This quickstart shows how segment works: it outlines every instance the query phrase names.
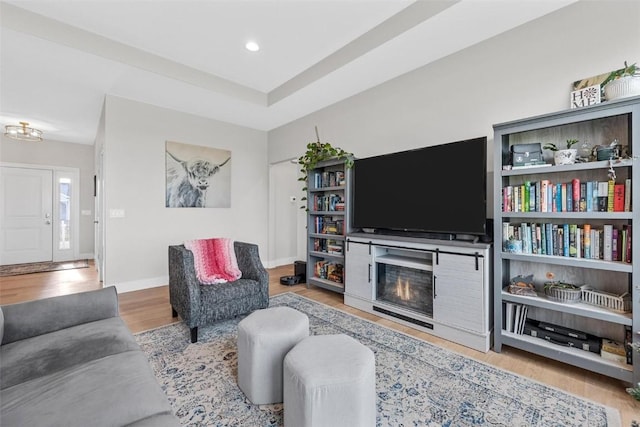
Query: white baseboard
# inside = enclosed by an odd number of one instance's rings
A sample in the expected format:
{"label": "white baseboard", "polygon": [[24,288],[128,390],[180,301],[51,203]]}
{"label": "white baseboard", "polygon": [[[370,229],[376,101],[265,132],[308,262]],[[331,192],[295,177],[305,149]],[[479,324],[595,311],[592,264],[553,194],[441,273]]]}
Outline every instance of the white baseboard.
{"label": "white baseboard", "polygon": [[78,254],[78,259],[86,259],[93,260],[95,257],[93,252],[91,253],[82,253]]}
{"label": "white baseboard", "polygon": [[157,287],[163,286],[167,286],[169,282],[169,277],[167,276],[158,277],[145,279],[132,281],[113,284],[109,284],[106,286],[115,286],[118,293],[123,293],[140,290]]}
{"label": "white baseboard", "polygon": [[275,260],[268,261],[265,266],[267,268],[274,268],[279,266],[293,264],[299,258],[294,257],[290,257],[292,258],[283,258]]}

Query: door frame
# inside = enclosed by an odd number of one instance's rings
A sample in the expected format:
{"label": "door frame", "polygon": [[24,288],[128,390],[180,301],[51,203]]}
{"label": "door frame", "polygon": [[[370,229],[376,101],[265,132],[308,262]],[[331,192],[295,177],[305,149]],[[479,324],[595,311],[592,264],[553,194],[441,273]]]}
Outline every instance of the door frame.
{"label": "door frame", "polygon": [[[80,209],[80,173],[79,168],[45,165],[4,162],[0,162],[0,167],[48,170],[52,171],[52,189],[53,193],[52,208],[52,217],[53,221],[52,234],[52,262],[77,260],[79,256],[79,233],[80,229],[79,225]],[[71,203],[72,205],[72,217],[70,225],[71,243],[69,250],[60,250],[57,244],[60,233],[60,213],[58,208],[60,201],[60,195],[56,185],[59,179],[64,177],[71,179],[72,187]]]}

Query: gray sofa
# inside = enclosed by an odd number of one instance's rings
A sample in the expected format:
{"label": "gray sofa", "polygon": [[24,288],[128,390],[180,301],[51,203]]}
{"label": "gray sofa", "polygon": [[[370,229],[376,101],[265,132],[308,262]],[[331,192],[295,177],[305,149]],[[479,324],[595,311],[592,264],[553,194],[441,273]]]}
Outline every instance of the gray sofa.
{"label": "gray sofa", "polygon": [[175,245],[168,248],[170,302],[173,316],[180,316],[190,328],[192,344],[198,341],[198,327],[208,325],[223,319],[227,319],[267,307],[269,303],[269,276],[260,259],[258,245],[250,243],[235,241],[234,247],[239,269],[242,273],[242,277],[238,280],[226,283],[202,285],[197,279],[192,252],[183,245]]}
{"label": "gray sofa", "polygon": [[110,287],[99,290],[4,306],[0,308],[0,423],[3,427],[16,426],[175,426],[180,425],[154,375],[146,357],[118,313],[118,301],[115,288]]}

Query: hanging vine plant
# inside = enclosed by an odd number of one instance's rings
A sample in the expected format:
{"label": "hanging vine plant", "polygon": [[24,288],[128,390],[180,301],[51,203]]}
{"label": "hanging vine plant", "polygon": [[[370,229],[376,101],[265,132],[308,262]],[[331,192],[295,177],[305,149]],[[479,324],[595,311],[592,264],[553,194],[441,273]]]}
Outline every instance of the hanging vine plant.
{"label": "hanging vine plant", "polygon": [[[320,139],[317,126],[315,128],[317,141],[308,143],[306,147],[306,152],[298,158],[298,163],[301,167],[300,171],[302,174],[298,180],[306,183],[302,190],[306,194],[307,189],[308,175],[320,162],[334,159],[343,160],[346,168],[352,168],[354,161],[353,154],[337,147],[333,147],[329,142],[321,142]],[[308,197],[304,196],[301,200],[306,201]],[[306,205],[301,207],[306,209]]]}

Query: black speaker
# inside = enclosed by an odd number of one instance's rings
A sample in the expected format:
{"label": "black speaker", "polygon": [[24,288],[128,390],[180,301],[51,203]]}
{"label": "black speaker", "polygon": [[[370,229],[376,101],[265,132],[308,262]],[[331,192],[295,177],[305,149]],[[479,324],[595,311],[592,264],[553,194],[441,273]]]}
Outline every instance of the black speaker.
{"label": "black speaker", "polygon": [[490,243],[493,241],[494,227],[494,222],[492,218],[487,218],[486,220],[485,231],[485,235],[481,236],[480,240],[484,243]]}
{"label": "black speaker", "polygon": [[299,283],[305,283],[306,281],[306,262],[304,261],[295,261],[294,264],[294,275],[299,277]]}

